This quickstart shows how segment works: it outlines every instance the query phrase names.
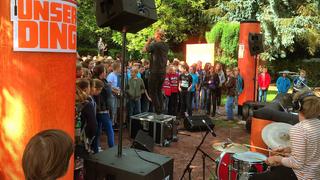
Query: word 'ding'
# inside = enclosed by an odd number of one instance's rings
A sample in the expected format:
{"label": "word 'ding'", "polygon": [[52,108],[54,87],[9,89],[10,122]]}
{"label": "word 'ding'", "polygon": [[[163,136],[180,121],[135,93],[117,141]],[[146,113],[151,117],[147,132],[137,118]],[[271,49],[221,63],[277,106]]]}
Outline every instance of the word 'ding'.
{"label": "word 'ding'", "polygon": [[14,51],[31,51],[54,52],[76,52],[77,30],[77,8],[76,4],[71,2],[58,0],[17,0],[17,14],[11,13],[14,24]]}

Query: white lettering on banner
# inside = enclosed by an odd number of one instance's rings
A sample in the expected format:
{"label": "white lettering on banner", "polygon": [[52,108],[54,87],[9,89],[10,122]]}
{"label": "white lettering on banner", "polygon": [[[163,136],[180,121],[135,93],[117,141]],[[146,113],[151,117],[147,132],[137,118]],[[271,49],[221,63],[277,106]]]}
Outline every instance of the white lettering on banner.
{"label": "white lettering on banner", "polygon": [[238,58],[241,59],[244,57],[244,44],[239,44],[239,47]]}
{"label": "white lettering on banner", "polygon": [[239,44],[238,57],[240,59],[244,58],[244,54],[245,48],[244,44]]}
{"label": "white lettering on banner", "polygon": [[13,50],[16,51],[43,52],[67,52],[72,53],[76,52],[77,46],[77,5],[75,0],[11,0],[11,21],[13,21]]}

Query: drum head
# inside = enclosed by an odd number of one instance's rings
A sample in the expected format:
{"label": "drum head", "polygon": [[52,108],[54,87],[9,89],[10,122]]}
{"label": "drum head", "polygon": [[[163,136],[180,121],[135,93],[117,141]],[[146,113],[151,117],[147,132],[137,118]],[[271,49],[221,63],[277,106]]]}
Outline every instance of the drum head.
{"label": "drum head", "polygon": [[246,162],[252,163],[261,162],[265,161],[267,158],[266,156],[260,153],[254,152],[246,152],[242,153],[237,153],[233,155],[233,158]]}

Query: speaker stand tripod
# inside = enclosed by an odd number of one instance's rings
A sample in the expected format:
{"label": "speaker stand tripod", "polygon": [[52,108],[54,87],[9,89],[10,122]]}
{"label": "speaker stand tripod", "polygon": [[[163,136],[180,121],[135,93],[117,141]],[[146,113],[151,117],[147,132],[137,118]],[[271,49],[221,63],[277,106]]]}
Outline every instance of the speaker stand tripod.
{"label": "speaker stand tripod", "polygon": [[205,136],[204,135],[200,143],[197,147],[192,157],[184,170],[183,174],[180,179],[181,180],[183,180],[185,175],[187,172],[188,170],[189,176],[189,180],[191,180],[191,176],[192,170],[191,165],[195,157],[199,151],[202,153],[202,160],[203,160],[202,164],[203,172],[202,170],[203,174],[203,180],[205,180],[205,162],[206,158],[208,158],[212,161],[215,162],[215,160],[209,155],[201,149],[201,147],[204,142],[206,138],[209,133],[209,131],[206,131]]}
{"label": "speaker stand tripod", "polygon": [[126,40],[127,28],[124,26],[122,30],[122,49],[121,68],[121,84],[120,103],[120,111],[122,115],[120,117],[119,127],[118,144],[118,152],[117,156],[120,158],[122,155],[122,146],[123,132],[122,125],[123,127],[124,115],[124,104],[125,86],[125,75],[126,57]]}
{"label": "speaker stand tripod", "polygon": [[258,71],[257,67],[258,55],[254,55],[254,67],[255,65],[254,74],[254,80],[253,78],[254,84],[254,94],[253,98],[256,103],[258,100],[259,94],[257,86],[257,71]]}

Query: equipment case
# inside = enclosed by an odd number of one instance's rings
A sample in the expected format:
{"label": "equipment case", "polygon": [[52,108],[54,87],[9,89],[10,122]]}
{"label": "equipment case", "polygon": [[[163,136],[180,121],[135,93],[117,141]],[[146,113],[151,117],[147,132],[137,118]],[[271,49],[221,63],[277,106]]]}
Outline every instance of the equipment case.
{"label": "equipment case", "polygon": [[131,138],[135,138],[135,137],[137,133],[140,129],[144,131],[149,133],[149,134],[153,139],[155,143],[156,144],[162,146],[167,146],[173,141],[177,140],[177,127],[176,116],[165,115],[161,114],[162,115],[157,115],[154,113],[147,112],[139,114],[130,117],[129,129]]}

